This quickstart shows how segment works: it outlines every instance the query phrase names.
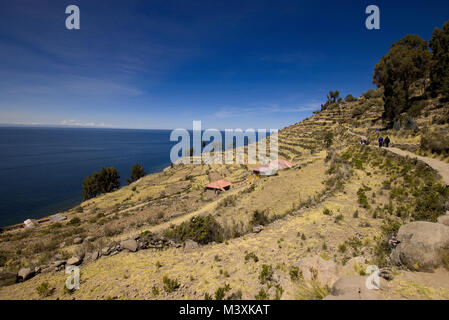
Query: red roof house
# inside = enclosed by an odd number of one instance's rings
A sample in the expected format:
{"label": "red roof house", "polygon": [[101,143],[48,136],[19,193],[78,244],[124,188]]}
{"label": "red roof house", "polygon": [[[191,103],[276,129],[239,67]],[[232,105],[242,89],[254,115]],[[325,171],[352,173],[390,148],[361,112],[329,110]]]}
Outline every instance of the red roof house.
{"label": "red roof house", "polygon": [[214,181],[206,185],[206,187],[207,189],[224,191],[229,190],[231,186],[231,182],[228,181],[224,179],[219,179],[221,180]]}

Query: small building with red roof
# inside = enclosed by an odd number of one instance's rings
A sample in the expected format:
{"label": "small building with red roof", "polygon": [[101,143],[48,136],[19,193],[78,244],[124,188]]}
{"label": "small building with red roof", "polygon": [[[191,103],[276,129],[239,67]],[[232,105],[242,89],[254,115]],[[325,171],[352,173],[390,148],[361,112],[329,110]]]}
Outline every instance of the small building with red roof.
{"label": "small building with red roof", "polygon": [[231,186],[231,182],[230,182],[225,179],[221,179],[212,182],[206,185],[206,189],[218,191],[224,191],[229,190]]}

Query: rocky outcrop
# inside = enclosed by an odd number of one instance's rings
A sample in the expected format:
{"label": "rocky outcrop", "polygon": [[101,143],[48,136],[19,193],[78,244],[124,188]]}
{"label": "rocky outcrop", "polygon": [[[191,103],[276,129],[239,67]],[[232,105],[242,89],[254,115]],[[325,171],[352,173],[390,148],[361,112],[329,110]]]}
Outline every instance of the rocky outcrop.
{"label": "rocky outcrop", "polygon": [[185,248],[187,250],[194,249],[198,248],[199,244],[194,241],[189,239],[185,241],[184,249]]}
{"label": "rocky outcrop", "polygon": [[443,215],[438,218],[437,222],[444,225],[449,226],[449,215],[445,214],[447,215]]}
{"label": "rocky outcrop", "polygon": [[334,261],[329,260],[325,260],[319,256],[316,255],[311,257],[307,257],[299,260],[296,263],[292,264],[297,267],[302,274],[303,278],[309,281],[315,279],[323,285],[330,287],[332,287],[333,283],[338,279],[338,271],[337,266]]}
{"label": "rocky outcrop", "polygon": [[79,237],[75,237],[77,238],[74,238],[73,243],[76,244],[81,244],[83,241],[83,239]]}
{"label": "rocky outcrop", "polygon": [[391,255],[391,260],[393,264],[400,266],[404,266],[411,270],[418,271],[430,271],[437,268],[443,264],[443,256],[449,253],[449,227],[439,223],[421,222],[413,222],[403,226],[399,230],[397,238],[400,242],[393,251]]}
{"label": "rocky outcrop", "polygon": [[17,281],[17,273],[12,272],[5,270],[0,269],[0,287],[5,286],[11,285],[16,283]]}
{"label": "rocky outcrop", "polygon": [[18,277],[20,281],[25,281],[31,278],[35,275],[35,271],[34,268],[21,268],[18,273]]}
{"label": "rocky outcrop", "polygon": [[252,232],[255,233],[260,233],[264,228],[263,226],[259,225],[254,227],[253,226]]}
{"label": "rocky outcrop", "polygon": [[136,252],[138,248],[138,244],[136,240],[132,239],[128,239],[128,240],[121,241],[120,246],[123,249],[125,249],[131,252]]}
{"label": "rocky outcrop", "polygon": [[331,295],[327,296],[324,300],[377,300],[381,299],[374,289],[368,289],[366,285],[366,277],[355,275],[346,275],[336,281],[333,286],[331,291]]}

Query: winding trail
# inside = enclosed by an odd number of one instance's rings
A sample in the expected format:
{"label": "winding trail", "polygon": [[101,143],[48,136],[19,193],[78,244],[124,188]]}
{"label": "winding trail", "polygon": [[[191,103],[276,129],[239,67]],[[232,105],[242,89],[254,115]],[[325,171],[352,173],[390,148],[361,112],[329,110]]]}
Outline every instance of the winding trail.
{"label": "winding trail", "polygon": [[[427,164],[438,172],[442,177],[447,186],[449,186],[449,163],[443,162],[443,161],[427,157],[417,155],[411,152],[405,151],[394,147],[384,148],[384,149],[404,157],[408,156],[411,158],[415,158]],[[355,133],[351,132],[348,127],[348,133],[357,137],[361,138],[361,136]],[[374,145],[370,147],[375,147]]]}

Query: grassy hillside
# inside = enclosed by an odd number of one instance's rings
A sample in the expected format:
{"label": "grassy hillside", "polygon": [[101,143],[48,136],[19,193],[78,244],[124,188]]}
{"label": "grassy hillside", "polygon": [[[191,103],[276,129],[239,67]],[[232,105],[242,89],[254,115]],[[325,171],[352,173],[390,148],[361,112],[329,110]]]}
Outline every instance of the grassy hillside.
{"label": "grassy hillside", "polygon": [[[279,171],[277,176],[256,178],[248,165],[175,165],[159,173],[149,175],[119,190],[87,201],[63,214],[68,217],[67,221],[25,230],[3,232],[0,236],[0,265],[6,270],[16,271],[25,267],[38,268],[40,272],[30,280],[0,288],[0,298],[99,299],[184,299],[226,298],[239,299],[320,299],[329,293],[326,282],[314,277],[306,281],[301,275],[301,259],[314,256],[335,264],[339,275],[350,274],[364,275],[366,266],[370,264],[390,268],[388,239],[397,232],[401,225],[414,221],[436,221],[437,217],[445,213],[449,196],[438,173],[421,162],[382,150],[360,146],[358,138],[348,133],[348,129],[366,136],[375,144],[379,133],[373,129],[382,127],[382,90],[372,90],[351,102],[341,101],[303,121],[279,131],[279,157],[295,162],[295,168]],[[448,138],[447,106],[435,100],[426,100],[414,115],[404,115],[404,119],[413,119],[412,125],[389,130],[381,134],[391,138],[393,145],[415,152],[449,160],[444,150],[431,147],[435,141]],[[394,280],[388,283],[380,294],[380,298],[449,298],[449,272],[438,270],[438,286],[430,279],[393,268]],[[73,256],[86,256],[81,267],[81,288],[72,293],[64,289],[66,275],[51,264]],[[135,252],[106,253],[98,259],[92,257],[91,253],[114,247],[123,239],[154,239],[157,244]],[[233,183],[231,190],[214,197],[204,189],[206,183],[224,177]],[[198,242],[199,246],[184,245],[190,239]]]}

